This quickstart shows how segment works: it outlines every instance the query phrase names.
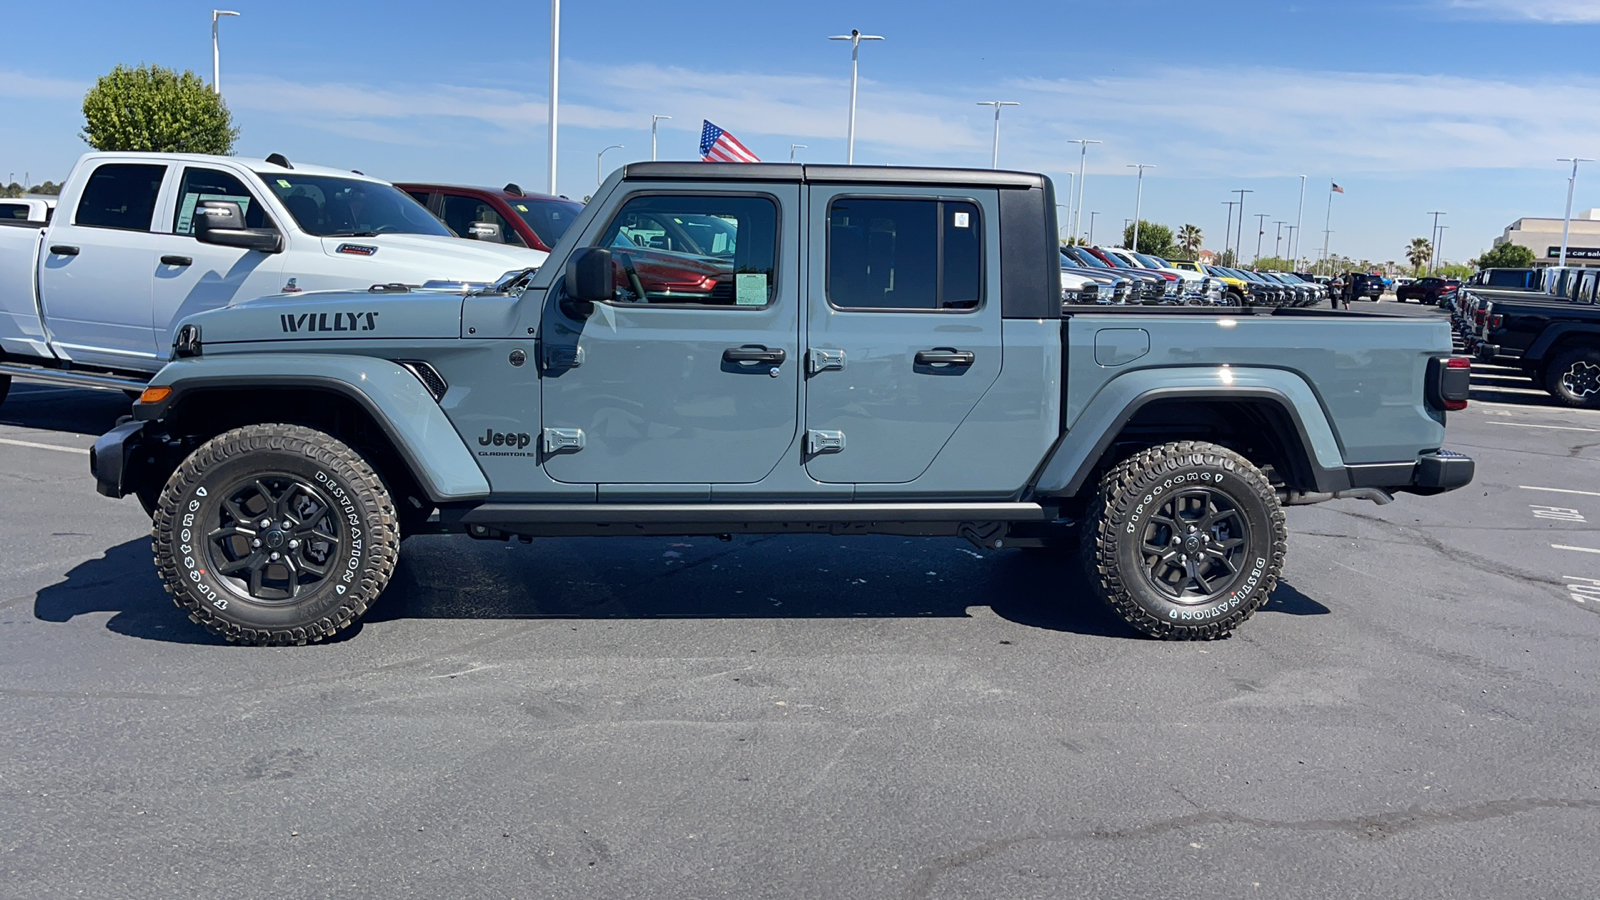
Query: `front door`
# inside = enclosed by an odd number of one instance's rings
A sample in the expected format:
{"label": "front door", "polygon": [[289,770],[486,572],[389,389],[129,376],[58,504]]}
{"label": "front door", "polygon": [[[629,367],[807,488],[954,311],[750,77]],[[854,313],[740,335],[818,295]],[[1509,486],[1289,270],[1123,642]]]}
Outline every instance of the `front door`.
{"label": "front door", "polygon": [[805,410],[807,472],[821,483],[900,484],[916,481],[996,379],[1001,369],[998,198],[994,189],[932,194],[915,188],[874,188],[871,193],[813,184],[808,209],[811,255],[807,302],[808,375]]}
{"label": "front door", "polygon": [[194,313],[223,306],[236,299],[248,299],[282,292],[286,279],[282,277],[286,255],[202,243],[194,238],[194,213],[200,202],[216,200],[239,203],[244,212],[246,227],[257,228],[274,225],[259,199],[233,174],[209,167],[184,166],[171,216],[172,234],[163,235],[153,263],[155,267],[151,323],[152,343],[155,351],[163,355],[170,349],[172,329],[178,320]]}
{"label": "front door", "polygon": [[794,442],[798,423],[800,290],[798,284],[799,186],[752,183],[738,195],[680,190],[634,194],[581,245],[612,249],[616,275],[615,300],[596,304],[586,316],[562,301],[560,280],[551,288],[541,326],[543,427],[541,454],[550,477],[567,483],[696,484],[758,482],[777,466]]}

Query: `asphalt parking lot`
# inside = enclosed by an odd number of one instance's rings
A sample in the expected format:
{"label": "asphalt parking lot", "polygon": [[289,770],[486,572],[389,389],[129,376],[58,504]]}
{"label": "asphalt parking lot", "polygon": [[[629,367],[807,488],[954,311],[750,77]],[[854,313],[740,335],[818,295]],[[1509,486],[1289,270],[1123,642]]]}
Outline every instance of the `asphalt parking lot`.
{"label": "asphalt parking lot", "polygon": [[[1479,369],[1469,410],[1451,416],[1449,445],[1477,458],[1476,483],[1446,496],[1291,508],[1287,577],[1268,605],[1229,640],[1194,645],[1146,641],[1087,603],[1073,567],[1016,551],[980,552],[957,540],[799,537],[579,540],[502,544],[445,536],[409,540],[385,600],[343,640],[305,648],[232,648],[189,623],[162,593],[149,558],[148,521],[135,502],[95,494],[84,450],[128,408],[124,396],[18,383],[1,409],[0,702],[0,896],[836,898],[1587,897],[1600,873],[1600,705],[1595,676],[1600,617],[1600,412],[1563,411],[1513,373]],[[1435,315],[1384,301],[1382,313]]]}

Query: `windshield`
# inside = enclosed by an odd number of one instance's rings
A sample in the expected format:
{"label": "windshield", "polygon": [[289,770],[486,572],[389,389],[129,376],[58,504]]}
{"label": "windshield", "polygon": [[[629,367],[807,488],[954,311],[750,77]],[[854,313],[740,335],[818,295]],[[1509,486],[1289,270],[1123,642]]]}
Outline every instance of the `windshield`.
{"label": "windshield", "polygon": [[277,196],[302,230],[312,235],[334,237],[361,237],[389,233],[453,236],[450,230],[409,195],[390,185],[377,182],[288,171],[280,173],[258,173],[259,177]]}
{"label": "windshield", "polygon": [[513,200],[508,198],[507,202],[520,218],[524,220],[543,244],[548,247],[554,247],[583,209],[583,205],[574,201],[558,200],[541,200],[519,199]]}
{"label": "windshield", "polygon": [[1109,268],[1105,262],[1078,247],[1066,247],[1061,251],[1082,266],[1087,266],[1093,268]]}
{"label": "windshield", "polygon": [[1129,251],[1127,255],[1131,256],[1140,262],[1146,267],[1156,269],[1171,268],[1170,264],[1151,256],[1133,251]]}

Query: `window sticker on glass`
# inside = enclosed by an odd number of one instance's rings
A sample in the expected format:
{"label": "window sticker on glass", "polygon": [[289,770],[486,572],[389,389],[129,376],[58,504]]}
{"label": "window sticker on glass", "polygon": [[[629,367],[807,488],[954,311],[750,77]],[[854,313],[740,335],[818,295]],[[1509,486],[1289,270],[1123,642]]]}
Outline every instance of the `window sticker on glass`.
{"label": "window sticker on glass", "polygon": [[957,228],[966,228],[970,227],[970,220],[969,213],[965,212],[955,212],[953,215],[953,226]]}
{"label": "window sticker on glass", "polygon": [[525,205],[521,204],[516,204],[515,209],[520,213],[524,213],[529,212],[529,208]]}
{"label": "window sticker on glass", "polygon": [[745,272],[735,275],[736,281],[735,303],[739,306],[765,306],[768,300],[767,275],[763,273],[749,274]]}
{"label": "window sticker on glass", "polygon": [[292,187],[291,183],[284,179],[278,178],[280,179],[276,179],[278,186],[284,189],[289,189]]}

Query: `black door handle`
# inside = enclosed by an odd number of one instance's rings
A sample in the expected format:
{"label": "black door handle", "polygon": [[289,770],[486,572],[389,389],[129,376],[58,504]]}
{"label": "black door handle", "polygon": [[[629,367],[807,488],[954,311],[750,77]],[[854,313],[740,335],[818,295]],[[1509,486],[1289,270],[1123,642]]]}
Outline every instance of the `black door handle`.
{"label": "black door handle", "polygon": [[741,347],[726,349],[723,354],[723,361],[731,363],[766,363],[776,365],[782,364],[786,358],[786,353],[782,348],[772,349],[757,345],[750,345]]}
{"label": "black door handle", "polygon": [[970,351],[961,351],[950,348],[936,348],[931,350],[918,351],[914,357],[914,364],[920,366],[946,365],[964,367],[973,365],[975,361],[975,354]]}
{"label": "black door handle", "polygon": [[175,255],[162,255],[161,260],[162,264],[171,266],[182,267],[186,267],[192,265],[193,261],[190,257]]}
{"label": "black door handle", "polygon": [[51,245],[50,252],[55,255],[72,256],[78,255],[80,251],[80,247],[69,245]]}

